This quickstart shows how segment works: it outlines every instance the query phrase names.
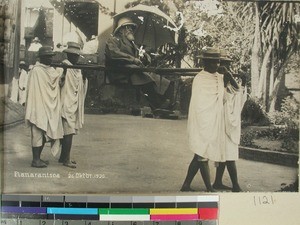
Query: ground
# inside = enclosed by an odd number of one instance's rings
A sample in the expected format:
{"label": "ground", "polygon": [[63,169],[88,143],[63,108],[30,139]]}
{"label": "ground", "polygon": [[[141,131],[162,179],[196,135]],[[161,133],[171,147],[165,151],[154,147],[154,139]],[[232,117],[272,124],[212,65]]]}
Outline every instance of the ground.
{"label": "ground", "polygon": [[[193,157],[193,153],[188,148],[186,129],[186,119],[174,120],[168,120],[148,118],[143,118],[139,116],[121,115],[85,115],[85,126],[78,135],[74,137],[72,156],[77,162],[77,169],[73,169],[62,166],[51,153],[47,144],[41,157],[50,161],[48,168],[39,169],[30,167],[31,159],[30,133],[28,128],[21,124],[5,131],[4,136],[4,154],[3,193],[33,193],[38,194],[42,193],[79,194],[111,194],[115,193],[128,194],[163,194],[178,193],[185,177],[189,163]],[[288,167],[240,159],[237,163],[238,173],[240,184],[243,190],[247,192],[254,192],[279,191],[282,183],[291,184],[298,175],[298,168]],[[205,188],[199,172],[191,186],[198,192],[204,192]],[[215,169],[214,164],[210,163],[211,179],[214,179]],[[224,183],[230,186],[230,180],[227,171],[224,176]],[[47,178],[42,178],[38,176],[47,176]],[[29,178],[25,176],[37,176]]]}

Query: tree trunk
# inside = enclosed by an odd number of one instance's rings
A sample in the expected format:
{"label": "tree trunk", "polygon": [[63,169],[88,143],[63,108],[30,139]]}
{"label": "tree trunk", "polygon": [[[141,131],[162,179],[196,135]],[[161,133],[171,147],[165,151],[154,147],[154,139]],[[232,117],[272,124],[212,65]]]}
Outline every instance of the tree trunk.
{"label": "tree trunk", "polygon": [[274,56],[274,51],[271,58],[271,68],[270,73],[269,84],[268,99],[269,101],[267,102],[268,108],[267,106],[267,111],[270,111],[270,101],[271,101],[274,88],[274,59],[275,61]]}
{"label": "tree trunk", "polygon": [[270,57],[272,50],[272,45],[269,45],[269,46],[264,55],[263,61],[261,66],[261,70],[259,79],[258,88],[258,93],[257,97],[260,99],[263,99],[264,103],[264,107],[266,107],[266,99],[265,95],[267,91],[266,89],[266,85],[268,70],[268,65],[270,61]]}
{"label": "tree trunk", "polygon": [[251,90],[252,96],[257,97],[258,97],[258,90],[259,74],[260,62],[259,64],[260,59],[259,55],[260,47],[260,21],[259,16],[258,3],[255,3],[255,27],[254,40],[252,48],[251,61]]}
{"label": "tree trunk", "polygon": [[283,77],[284,73],[282,72],[280,72],[279,76],[277,76],[274,82],[274,85],[272,93],[270,97],[270,101],[269,112],[274,112],[275,110],[275,106],[277,99],[277,97],[280,85],[281,80]]}
{"label": "tree trunk", "polygon": [[272,93],[270,97],[270,101],[269,112],[274,112],[276,109],[276,102],[278,97],[279,87],[280,89],[280,84],[282,80],[285,76],[284,67],[285,69],[286,65],[289,61],[289,60],[293,54],[292,52],[291,54],[287,56],[285,60],[279,67],[279,70],[273,75],[276,75],[276,78],[274,82]]}

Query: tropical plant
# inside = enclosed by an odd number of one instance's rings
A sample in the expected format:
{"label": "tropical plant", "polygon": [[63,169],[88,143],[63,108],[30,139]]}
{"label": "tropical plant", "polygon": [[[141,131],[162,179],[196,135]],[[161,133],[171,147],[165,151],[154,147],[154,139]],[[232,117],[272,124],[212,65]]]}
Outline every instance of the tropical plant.
{"label": "tropical plant", "polygon": [[270,111],[269,116],[274,125],[280,125],[284,127],[292,133],[294,131],[298,132],[299,130],[299,112],[300,108],[299,107],[299,103],[294,99],[289,96],[284,99],[282,104],[281,107],[281,111],[271,112]]}
{"label": "tropical plant", "polygon": [[240,2],[196,1],[185,2],[184,12],[185,20],[189,22],[186,25],[188,32],[187,42],[189,47],[189,55],[192,56],[194,62],[194,66],[199,66],[199,61],[197,57],[200,53],[201,49],[206,46],[216,46],[226,50],[234,61],[234,67],[237,69],[243,66],[248,67],[250,59],[249,52],[254,31],[254,25],[250,16],[245,11],[247,4],[243,2]]}
{"label": "tropical plant", "polygon": [[300,12],[300,7],[298,3],[276,2],[257,2],[255,5],[255,11],[251,10],[255,23],[255,28],[254,41],[252,49],[251,75],[252,85],[252,95],[262,100],[267,111],[274,111],[280,82],[285,75],[283,70],[291,56],[295,53],[298,47],[298,36],[296,19]]}
{"label": "tropical plant", "polygon": [[224,2],[210,1],[208,9],[205,5],[207,1],[189,1],[185,3],[184,12],[185,20],[190,22],[186,25],[188,33],[186,40],[189,47],[189,54],[194,62],[194,66],[199,66],[199,62],[196,57],[203,46],[218,46],[229,51],[235,63],[235,68],[244,67],[251,68],[251,95],[260,101],[266,111],[274,111],[279,89],[280,81],[284,78],[285,74],[284,69],[293,54],[296,53],[298,46],[299,32],[297,29],[297,21],[299,24],[300,11],[299,4],[295,3],[279,2]]}
{"label": "tropical plant", "polygon": [[[248,82],[251,86],[251,96],[259,100],[266,111],[274,111],[275,109],[281,82],[285,75],[284,69],[291,56],[297,51],[298,47],[299,32],[296,27],[300,17],[300,5],[292,2],[232,2],[212,0],[192,1],[177,0],[172,2],[178,10],[183,16],[184,25],[179,32],[178,45],[164,48],[166,54],[176,55],[177,58],[167,64],[172,65],[181,66],[180,62],[184,57],[193,62],[192,67],[199,67],[200,63],[197,57],[200,53],[201,49],[206,46],[217,46],[228,51],[233,60],[233,66],[237,72],[239,68],[243,67],[251,71],[251,80],[248,76]],[[156,5],[163,11],[171,16],[172,12],[172,8],[166,1],[152,0],[138,0],[131,3],[130,7],[140,3],[145,4]]]}

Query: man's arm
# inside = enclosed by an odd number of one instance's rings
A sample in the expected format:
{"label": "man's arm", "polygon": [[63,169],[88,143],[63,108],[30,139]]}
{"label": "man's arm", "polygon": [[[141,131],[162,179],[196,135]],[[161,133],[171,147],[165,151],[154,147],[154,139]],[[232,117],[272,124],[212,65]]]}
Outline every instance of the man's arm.
{"label": "man's arm", "polygon": [[219,68],[223,71],[221,72],[224,76],[224,85],[226,88],[229,82],[234,88],[238,90],[240,87],[229,70],[225,67],[223,67]]}
{"label": "man's arm", "polygon": [[118,61],[122,63],[127,63],[132,64],[141,65],[142,63],[139,59],[129,54],[122,52],[119,47],[119,42],[117,38],[113,37],[112,37],[107,40],[105,52],[107,58],[112,61]]}

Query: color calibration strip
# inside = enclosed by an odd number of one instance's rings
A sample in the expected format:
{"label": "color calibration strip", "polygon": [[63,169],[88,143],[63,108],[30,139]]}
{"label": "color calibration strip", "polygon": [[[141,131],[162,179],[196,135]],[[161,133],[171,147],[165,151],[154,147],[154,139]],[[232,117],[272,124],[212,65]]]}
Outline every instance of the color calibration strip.
{"label": "color calibration strip", "polygon": [[[32,224],[47,225],[49,221],[58,221],[60,225],[62,220],[69,222],[61,225],[86,225],[111,224],[112,221],[131,222],[127,224],[147,224],[151,225],[164,224],[179,224],[185,225],[190,224],[217,225],[218,215],[219,196],[214,195],[194,196],[100,196],[42,196],[2,195],[1,215],[2,214],[1,224],[7,224],[8,220],[13,225],[23,225],[30,220]],[[18,220],[15,224],[13,218]],[[31,221],[35,219],[40,223]],[[19,219],[23,219],[21,224]],[[203,221],[198,224],[197,221]],[[74,222],[68,223],[72,220]],[[182,221],[180,223],[175,222]]]}

